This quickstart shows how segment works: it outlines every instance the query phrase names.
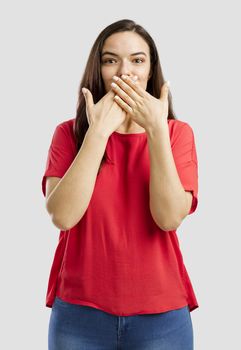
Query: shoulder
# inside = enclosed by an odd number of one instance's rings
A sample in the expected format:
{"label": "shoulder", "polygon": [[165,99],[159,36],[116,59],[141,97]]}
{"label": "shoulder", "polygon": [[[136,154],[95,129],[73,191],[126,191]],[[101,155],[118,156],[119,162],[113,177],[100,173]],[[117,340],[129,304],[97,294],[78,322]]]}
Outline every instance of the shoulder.
{"label": "shoulder", "polygon": [[169,121],[168,119],[169,130],[170,136],[172,143],[176,143],[174,142],[181,137],[182,138],[189,138],[189,139],[194,137],[193,129],[189,123],[185,121],[177,119],[170,119]]}
{"label": "shoulder", "polygon": [[186,122],[182,120],[178,119],[170,119],[168,120],[169,128],[169,129],[174,131],[179,130],[184,128],[187,129],[192,129],[189,123]]}
{"label": "shoulder", "polygon": [[74,126],[75,118],[71,118],[61,122],[60,123],[56,125],[53,137],[53,141],[57,141],[55,142],[60,143],[67,145],[69,145],[74,151],[75,147],[75,143]]}
{"label": "shoulder", "polygon": [[66,134],[67,135],[72,135],[74,132],[74,126],[75,118],[71,118],[61,122],[62,123],[57,124],[56,129],[57,130],[61,132]]}

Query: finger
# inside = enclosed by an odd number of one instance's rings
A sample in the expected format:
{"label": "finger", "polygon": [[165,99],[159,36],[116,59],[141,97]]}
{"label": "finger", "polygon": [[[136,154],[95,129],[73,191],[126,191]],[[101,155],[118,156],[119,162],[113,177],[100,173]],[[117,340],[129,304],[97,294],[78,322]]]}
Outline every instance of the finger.
{"label": "finger", "polygon": [[[135,101],[134,100],[134,94],[130,92],[131,88],[129,86],[124,92],[124,88],[122,87],[121,87],[115,83],[112,83],[111,86],[112,86],[112,90],[117,94],[118,94],[121,99],[127,103],[130,107],[134,108],[136,105]],[[129,92],[128,90],[129,88]],[[131,98],[130,96],[131,94]]]}
{"label": "finger", "polygon": [[117,95],[115,95],[114,98],[115,102],[122,108],[127,112],[130,113],[134,112],[133,111],[133,109],[124,101]]}
{"label": "finger", "polygon": [[161,89],[160,99],[163,100],[169,99],[168,98],[168,97],[170,82],[168,81],[166,81],[163,85]]}
{"label": "finger", "polygon": [[122,75],[121,78],[118,78],[117,76],[117,81],[113,76],[113,79],[118,86],[122,88],[133,100],[138,100],[138,98],[143,97],[145,96],[146,92],[140,85],[138,80],[136,81],[135,81],[131,78],[125,75]]}
{"label": "finger", "polygon": [[146,90],[143,89],[139,83],[138,78],[136,75],[137,80],[134,81],[132,78],[128,77],[128,75],[122,75],[118,82],[119,83],[121,87],[128,89],[129,86],[132,90],[130,91],[134,91],[134,95],[137,99],[138,96],[143,97],[145,97],[146,93]]}
{"label": "finger", "polygon": [[86,88],[82,88],[82,91],[85,99],[86,105],[86,111],[87,119],[90,126],[90,121],[88,117],[89,116],[91,115],[92,109],[94,105],[93,98],[91,92]]}
{"label": "finger", "polygon": [[102,98],[103,102],[109,103],[109,102],[113,101],[114,95],[115,97],[115,93],[111,88]]}
{"label": "finger", "polygon": [[91,91],[86,88],[83,89],[86,91],[86,94],[84,94],[87,100],[87,102],[89,106],[89,108],[92,108],[94,105],[93,97]]}

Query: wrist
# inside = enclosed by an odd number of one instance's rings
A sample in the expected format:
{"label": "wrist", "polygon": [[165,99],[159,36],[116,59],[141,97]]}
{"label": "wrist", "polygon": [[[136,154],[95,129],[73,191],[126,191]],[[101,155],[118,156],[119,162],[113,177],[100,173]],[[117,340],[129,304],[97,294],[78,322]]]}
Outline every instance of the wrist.
{"label": "wrist", "polygon": [[158,119],[158,122],[150,126],[146,129],[147,136],[152,137],[154,137],[157,133],[158,135],[162,132],[166,132],[168,130],[169,132],[168,124],[168,120],[166,119]]}
{"label": "wrist", "polygon": [[87,131],[89,135],[94,135],[105,141],[107,141],[110,135],[105,131],[99,128],[98,126],[94,125],[90,125]]}

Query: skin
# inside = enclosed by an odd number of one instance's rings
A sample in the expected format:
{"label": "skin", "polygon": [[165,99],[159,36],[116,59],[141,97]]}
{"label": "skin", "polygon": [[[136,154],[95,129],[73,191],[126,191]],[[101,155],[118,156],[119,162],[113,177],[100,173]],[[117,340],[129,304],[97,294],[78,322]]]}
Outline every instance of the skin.
{"label": "skin", "polygon": [[[151,76],[151,67],[149,46],[141,36],[133,32],[122,32],[118,33],[115,33],[106,39],[102,50],[102,54],[107,51],[116,54],[117,56],[110,54],[103,55],[101,59],[101,72],[106,92],[112,89],[111,83],[114,81],[113,76],[121,77],[123,74],[129,76],[133,80],[134,76],[137,76],[140,87],[145,91],[147,86],[148,81]],[[127,113],[125,120],[121,126],[115,131],[126,132],[144,132],[145,128],[139,124]],[[133,56],[130,55],[138,52],[143,52],[146,54],[140,54]],[[127,109],[126,112],[130,112]]]}
{"label": "skin", "polygon": [[[149,48],[145,41],[137,33],[127,32],[122,33],[116,33],[107,39],[104,47],[102,53],[108,50],[116,53],[119,57],[114,57],[109,55],[105,58],[113,59],[112,63],[102,65],[102,74],[106,89],[111,89],[116,93],[115,102],[127,112],[127,116],[123,124],[120,126],[119,131],[135,128],[146,132],[150,156],[150,209],[153,217],[158,226],[167,231],[176,229],[187,215],[190,209],[192,201],[192,195],[189,191],[185,191],[179,178],[173,157],[170,141],[168,123],[168,95],[169,85],[166,81],[161,88],[161,93],[159,99],[154,97],[146,91],[147,82],[150,77],[151,70]],[[148,53],[145,63],[138,64],[132,60],[131,53],[142,51]],[[132,81],[135,74],[138,78],[136,82]],[[113,87],[111,81],[116,83]]]}
{"label": "skin", "polygon": [[[167,231],[176,229],[188,213],[190,209],[192,198],[192,194],[183,188],[178,175],[172,152],[167,121],[168,111],[168,84],[163,84],[159,99],[152,96],[146,90],[148,80],[151,75],[149,48],[145,41],[136,33],[125,32],[112,34],[106,41],[102,52],[109,51],[116,53],[118,57],[112,55],[104,56],[105,60],[112,59],[106,63],[102,63],[101,71],[105,86],[106,92],[113,90],[118,98],[114,98],[115,102],[126,112],[126,118],[117,131],[122,132],[142,132],[146,131],[150,157],[150,210],[154,220],[161,229]],[[82,145],[75,159],[68,170],[62,178],[54,177],[47,177],[47,197],[46,206],[54,224],[62,230],[70,229],[79,222],[88,207],[95,183],[98,169],[105,150],[108,138],[101,135],[94,129],[89,127]],[[113,88],[111,84],[114,76],[118,76],[117,87]],[[147,55],[130,56],[132,53],[144,51]],[[133,79],[136,74],[138,79],[134,84]],[[129,80],[124,79],[123,74],[129,76]],[[78,201],[81,195],[82,201]]]}

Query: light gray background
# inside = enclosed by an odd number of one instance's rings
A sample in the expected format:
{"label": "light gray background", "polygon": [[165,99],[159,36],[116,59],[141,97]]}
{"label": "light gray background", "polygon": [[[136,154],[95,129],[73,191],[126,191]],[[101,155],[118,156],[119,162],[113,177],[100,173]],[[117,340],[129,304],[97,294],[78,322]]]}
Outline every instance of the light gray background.
{"label": "light gray background", "polygon": [[178,235],[183,255],[200,307],[191,313],[194,329],[196,350],[231,349],[240,349],[240,227],[240,99],[240,53],[238,49],[240,38],[240,19],[237,1],[222,2],[218,1],[143,1],[100,2],[60,1],[4,1],[1,6],[1,66],[1,193],[1,328],[0,349],[47,349],[48,325],[51,309],[45,307],[45,299],[49,274],[60,231],[53,226],[45,208],[44,196],[41,191],[41,182],[52,134],[57,124],[75,116],[79,83],[92,45],[100,31],[113,22],[126,18],[133,19],[146,28],[156,42],[165,79],[170,80],[174,109],[179,119],[188,122],[194,130],[199,164],[199,204],[196,212],[185,219],[178,231]]}

